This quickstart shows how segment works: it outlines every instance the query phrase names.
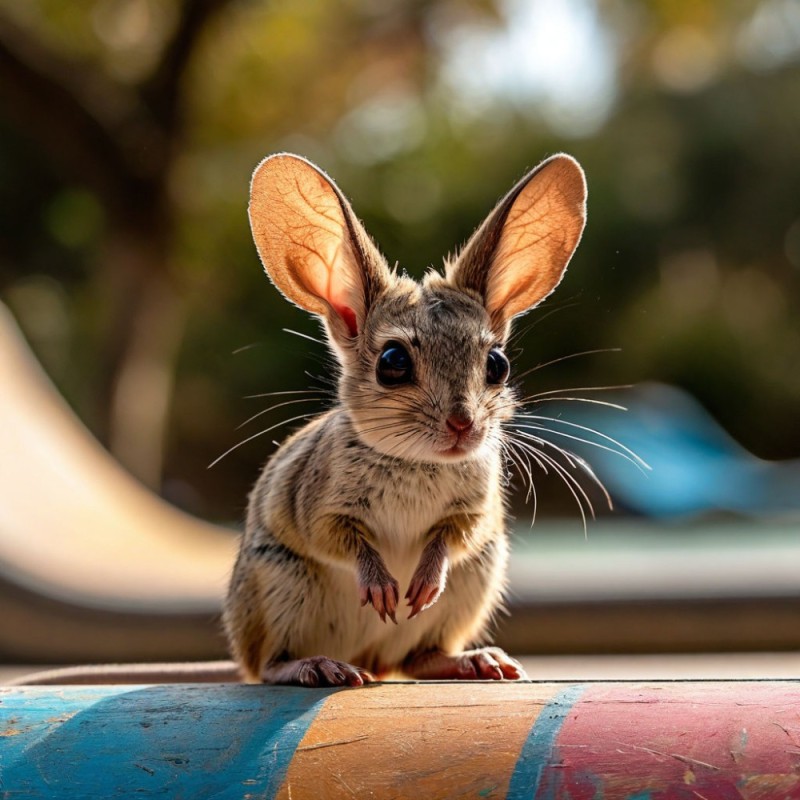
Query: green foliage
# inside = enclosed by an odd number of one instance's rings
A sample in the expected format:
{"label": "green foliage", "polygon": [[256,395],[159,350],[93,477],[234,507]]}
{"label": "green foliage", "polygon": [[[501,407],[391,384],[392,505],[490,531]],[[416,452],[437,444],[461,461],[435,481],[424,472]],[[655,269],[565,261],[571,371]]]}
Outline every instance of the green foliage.
{"label": "green foliage", "polygon": [[[231,2],[207,24],[179,87],[186,120],[166,181],[173,226],[165,270],[186,308],[164,464],[165,490],[204,514],[236,517],[259,465],[287,429],[277,429],[238,449],[208,473],[205,465],[242,438],[305,410],[305,406],[282,407],[237,431],[236,426],[271,401],[242,399],[245,395],[308,387],[307,371],[331,379],[324,348],[282,332],[285,327],[316,336],[316,324],[281,299],[263,275],[247,230],[246,205],[250,172],[263,155],[284,149],[302,152],[334,176],[388,257],[417,276],[459,245],[518,176],[548,153],[564,149],[581,159],[590,180],[589,226],[559,294],[524,322],[538,323],[523,338],[519,370],[577,351],[620,346],[624,352],[569,360],[531,374],[530,390],[667,379],[691,389],[745,445],[767,458],[800,453],[800,430],[792,426],[800,396],[799,272],[800,268],[800,162],[797,157],[800,65],[788,39],[774,52],[759,43],[758,32],[791,11],[779,0],[733,4],[605,1],[599,5],[599,30],[613,45],[613,91],[608,114],[578,136],[538,95],[460,94],[444,81],[448,40],[514,25],[514,3],[388,3],[380,13],[369,2],[305,0],[296,3]],[[23,127],[0,112],[0,196],[3,206],[0,290],[68,397],[96,430],[100,428],[87,388],[107,331],[103,308],[112,267],[101,258],[111,224],[107,202],[92,187],[44,160]],[[145,85],[181,14],[182,4],[146,0],[40,1],[2,4],[36,40],[135,94]],[[62,347],[52,347],[29,299],[50,292],[64,319]],[[38,295],[23,290],[40,277]]]}

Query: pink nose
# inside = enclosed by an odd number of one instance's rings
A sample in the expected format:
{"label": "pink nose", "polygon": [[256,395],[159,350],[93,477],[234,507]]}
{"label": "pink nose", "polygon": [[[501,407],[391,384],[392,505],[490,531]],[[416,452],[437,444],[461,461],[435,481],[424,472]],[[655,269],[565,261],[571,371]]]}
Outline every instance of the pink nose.
{"label": "pink nose", "polygon": [[454,432],[460,434],[468,432],[473,427],[473,419],[470,415],[462,413],[453,413],[447,418],[446,423],[447,427]]}

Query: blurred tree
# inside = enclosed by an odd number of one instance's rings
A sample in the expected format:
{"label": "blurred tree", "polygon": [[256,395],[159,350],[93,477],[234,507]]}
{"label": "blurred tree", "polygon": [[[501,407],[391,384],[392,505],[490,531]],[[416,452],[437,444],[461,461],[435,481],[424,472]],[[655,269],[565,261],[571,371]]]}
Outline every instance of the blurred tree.
{"label": "blurred tree", "polygon": [[[409,4],[390,17],[374,17],[357,6],[304,3],[269,10],[230,0],[186,0],[164,5],[144,0],[99,0],[75,5],[44,1],[33,8],[8,7],[0,15],[0,93],[4,116],[29,140],[36,143],[43,157],[67,180],[87,187],[102,215],[102,229],[95,245],[94,295],[102,310],[95,334],[97,358],[93,427],[118,458],[143,481],[157,487],[161,480],[162,454],[178,349],[183,335],[187,299],[192,291],[192,270],[181,263],[189,253],[205,258],[196,246],[179,247],[182,226],[198,203],[194,187],[206,164],[188,157],[192,135],[206,144],[256,130],[268,137],[290,129],[292,122],[315,115],[320,122],[336,111],[348,86],[346,76],[364,64],[389,75],[415,46],[418,4]],[[191,70],[199,51],[207,61],[205,70]],[[239,193],[246,189],[245,175],[237,171]],[[226,19],[220,20],[222,10],[232,6]],[[384,47],[387,35],[393,42],[393,49]],[[216,39],[203,48],[212,31]]]}
{"label": "blurred tree", "polygon": [[[21,321],[50,320],[39,351],[71,400],[129,467],[157,486],[165,438],[166,492],[195,510],[220,517],[240,512],[247,486],[270,449],[268,429],[307,408],[300,404],[269,411],[239,434],[267,432],[208,472],[204,466],[237,441],[232,428],[245,416],[243,395],[306,386],[306,371],[322,378],[321,399],[330,388],[324,348],[280,333],[283,325],[313,334],[316,324],[280,299],[264,279],[248,234],[245,210],[249,172],[265,154],[286,148],[309,156],[334,176],[387,255],[417,275],[463,241],[503,192],[546,153],[566,149],[587,168],[590,189],[588,230],[558,295],[523,324],[518,372],[571,352],[622,345],[625,353],[570,359],[531,373],[528,382],[537,389],[655,379],[672,381],[692,391],[744,445],[766,458],[800,453],[795,410],[800,399],[800,286],[800,161],[800,4],[795,0],[745,0],[735,3],[616,0],[441,0],[247,2],[243,0],[29,0],[0,0],[0,201],[0,269],[12,273],[1,288],[7,301],[29,302]],[[53,331],[67,319],[76,331],[67,349]]]}
{"label": "blurred tree", "polygon": [[104,228],[97,261],[98,278],[106,284],[102,293],[105,318],[99,351],[97,401],[99,429],[128,468],[151,485],[160,479],[159,444],[162,440],[173,374],[173,361],[180,340],[183,314],[182,302],[173,280],[171,264],[176,212],[170,194],[170,180],[186,131],[185,75],[199,41],[210,22],[231,0],[195,0],[181,4],[171,28],[165,31],[159,53],[147,75],[130,84],[116,79],[98,64],[77,58],[54,44],[48,23],[42,17],[40,29],[14,22],[6,12],[0,18],[0,90],[6,115],[41,148],[42,155],[71,180],[87,186],[103,210]]}

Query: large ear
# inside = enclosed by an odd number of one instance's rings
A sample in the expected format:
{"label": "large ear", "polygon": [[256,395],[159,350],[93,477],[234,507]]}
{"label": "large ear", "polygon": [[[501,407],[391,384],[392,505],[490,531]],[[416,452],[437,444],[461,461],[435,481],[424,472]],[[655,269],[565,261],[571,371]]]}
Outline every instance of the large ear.
{"label": "large ear", "polygon": [[342,345],[355,338],[362,328],[368,309],[390,280],[390,273],[383,258],[366,233],[339,189],[322,171],[303,158],[289,154],[280,154],[265,158],[253,174],[248,212],[253,236],[264,268],[278,289],[293,303],[324,318],[334,338]]}
{"label": "large ear", "polygon": [[586,217],[586,185],[583,171],[577,161],[564,153],[547,159],[525,176],[499,203],[471,238],[455,261],[447,266],[447,277],[457,288],[471,290],[480,296],[491,318],[493,328],[503,339],[507,334],[511,319],[538,304],[553,291],[560,281],[582,234]]}

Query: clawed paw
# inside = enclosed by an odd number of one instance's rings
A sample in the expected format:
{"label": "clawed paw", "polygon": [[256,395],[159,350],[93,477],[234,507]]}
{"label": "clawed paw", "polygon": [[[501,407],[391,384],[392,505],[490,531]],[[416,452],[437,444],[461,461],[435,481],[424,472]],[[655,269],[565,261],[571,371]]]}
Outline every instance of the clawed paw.
{"label": "clawed paw", "polygon": [[280,682],[314,688],[319,687],[358,686],[375,681],[374,677],[368,672],[345,662],[338,661],[322,656],[317,656],[297,660],[288,665],[289,668]]}
{"label": "clawed paw", "polygon": [[422,611],[429,608],[438,600],[445,588],[449,563],[447,555],[447,550],[441,539],[435,538],[426,547],[423,552],[419,563],[413,575],[408,589],[405,596],[411,609],[409,619],[413,618]]}
{"label": "clawed paw", "polygon": [[527,676],[522,665],[499,648],[493,647],[486,647],[451,655],[439,652],[420,654],[408,667],[408,672],[416,678],[431,680],[525,680]]}
{"label": "clawed paw", "polygon": [[399,600],[399,584],[395,579],[387,575],[384,582],[375,582],[359,585],[359,592],[360,602],[362,607],[370,603],[378,613],[382,621],[386,621],[387,616],[397,625],[396,611]]}
{"label": "clawed paw", "polygon": [[444,588],[444,575],[435,583],[430,577],[418,576],[415,572],[405,596],[411,609],[408,619],[410,619],[414,617],[422,611],[431,607],[440,597]]}
{"label": "clawed paw", "polygon": [[497,680],[513,680],[528,679],[522,665],[499,648],[483,648],[466,652],[459,658],[459,665],[465,672],[464,679]]}

